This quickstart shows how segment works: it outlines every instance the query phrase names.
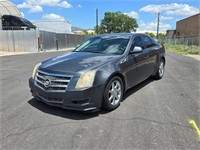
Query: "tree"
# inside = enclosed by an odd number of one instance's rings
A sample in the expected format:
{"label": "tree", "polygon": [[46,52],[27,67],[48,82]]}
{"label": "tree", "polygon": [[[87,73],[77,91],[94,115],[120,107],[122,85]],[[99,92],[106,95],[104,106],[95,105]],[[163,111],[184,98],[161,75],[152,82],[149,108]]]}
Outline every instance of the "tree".
{"label": "tree", "polygon": [[149,32],[145,32],[145,34],[147,34],[153,38],[155,38],[155,35],[153,33]]}
{"label": "tree", "polygon": [[136,19],[132,18],[127,15],[124,14],[119,11],[117,12],[105,12],[104,17],[101,21],[101,23],[99,28],[99,32],[102,34],[107,33],[114,33],[127,32],[127,33],[132,31],[135,32],[138,27],[138,25],[136,21]]}
{"label": "tree", "polygon": [[88,31],[84,29],[84,30],[81,31],[86,35],[89,35]]}
{"label": "tree", "polygon": [[162,38],[166,37],[165,36],[165,34],[163,33],[159,33],[159,37]]}

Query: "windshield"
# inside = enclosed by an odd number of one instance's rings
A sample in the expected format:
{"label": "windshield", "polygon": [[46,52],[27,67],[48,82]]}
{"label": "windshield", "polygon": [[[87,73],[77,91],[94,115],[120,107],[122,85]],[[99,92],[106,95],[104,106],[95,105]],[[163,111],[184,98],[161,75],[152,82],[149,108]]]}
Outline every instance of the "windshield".
{"label": "windshield", "polygon": [[20,18],[22,22],[23,22],[29,27],[34,27],[34,25],[29,21],[23,18]]}
{"label": "windshield", "polygon": [[123,54],[128,44],[130,38],[128,37],[124,37],[115,36],[111,37],[93,37],[88,40],[73,51],[78,52],[87,52],[96,53],[113,54],[117,54],[119,55]]}

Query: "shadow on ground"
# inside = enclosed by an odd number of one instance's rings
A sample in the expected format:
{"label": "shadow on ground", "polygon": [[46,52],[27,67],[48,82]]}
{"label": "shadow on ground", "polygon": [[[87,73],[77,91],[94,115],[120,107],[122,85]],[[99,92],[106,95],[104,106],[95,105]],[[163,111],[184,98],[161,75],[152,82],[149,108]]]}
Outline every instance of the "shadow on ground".
{"label": "shadow on ground", "polygon": [[[33,98],[27,102],[32,106],[45,113],[51,114],[52,115],[59,116],[65,118],[76,120],[85,120],[91,118],[100,116],[98,115],[100,114],[105,114],[109,113],[109,111],[101,110],[97,112],[81,112],[77,111],[69,110],[64,109],[52,106],[50,106],[44,103]],[[123,105],[123,101],[124,101],[131,95],[135,93],[139,90],[146,86],[150,83],[154,81],[153,79],[147,79],[134,87],[130,89],[124,94],[121,105]]]}

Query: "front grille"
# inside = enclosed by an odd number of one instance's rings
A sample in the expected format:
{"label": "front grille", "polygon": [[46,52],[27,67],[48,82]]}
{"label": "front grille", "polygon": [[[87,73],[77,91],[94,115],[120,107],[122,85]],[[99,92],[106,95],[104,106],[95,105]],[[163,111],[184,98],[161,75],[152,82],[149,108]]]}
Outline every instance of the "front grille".
{"label": "front grille", "polygon": [[[68,85],[71,78],[72,77],[62,75],[52,74],[51,74],[44,72],[38,70],[38,71],[35,78],[35,82],[36,86],[37,86],[44,90],[51,92],[62,92],[66,91]],[[45,84],[48,83],[50,84]]]}
{"label": "front grille", "polygon": [[45,96],[38,93],[36,93],[38,98],[41,100],[43,100],[47,102],[61,103],[63,102],[63,98],[54,98]]}

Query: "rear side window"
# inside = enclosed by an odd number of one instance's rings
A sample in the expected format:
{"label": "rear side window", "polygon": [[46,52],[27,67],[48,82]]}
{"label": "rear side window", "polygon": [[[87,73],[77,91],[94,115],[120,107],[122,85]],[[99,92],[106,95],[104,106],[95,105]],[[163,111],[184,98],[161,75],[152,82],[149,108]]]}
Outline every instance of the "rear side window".
{"label": "rear side window", "polygon": [[149,48],[155,46],[155,42],[150,38],[148,36],[144,36],[144,42],[147,48]]}
{"label": "rear side window", "polygon": [[11,20],[9,19],[3,19],[2,23],[4,27],[5,26],[11,26]]}

